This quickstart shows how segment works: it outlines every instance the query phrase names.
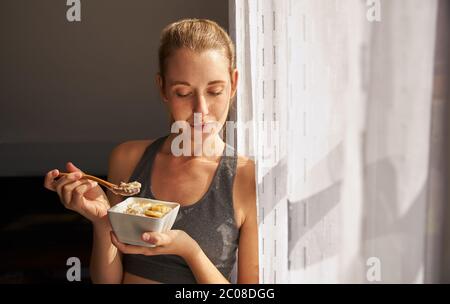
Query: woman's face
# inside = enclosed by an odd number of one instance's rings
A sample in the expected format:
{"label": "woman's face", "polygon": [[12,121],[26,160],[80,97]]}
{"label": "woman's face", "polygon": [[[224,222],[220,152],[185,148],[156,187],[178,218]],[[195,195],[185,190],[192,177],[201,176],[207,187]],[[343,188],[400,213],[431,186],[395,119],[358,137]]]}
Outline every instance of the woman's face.
{"label": "woman's face", "polygon": [[172,117],[175,121],[187,121],[191,127],[192,137],[194,132],[194,122],[196,123],[195,130],[201,130],[203,135],[203,140],[210,136],[219,132],[226,120],[231,98],[235,95],[237,80],[237,70],[233,71],[230,78],[229,65],[229,61],[220,50],[209,50],[199,53],[186,49],[179,49],[168,58],[165,71],[164,86],[161,78],[158,74],[157,80],[161,93],[162,97],[167,104],[169,110]]}

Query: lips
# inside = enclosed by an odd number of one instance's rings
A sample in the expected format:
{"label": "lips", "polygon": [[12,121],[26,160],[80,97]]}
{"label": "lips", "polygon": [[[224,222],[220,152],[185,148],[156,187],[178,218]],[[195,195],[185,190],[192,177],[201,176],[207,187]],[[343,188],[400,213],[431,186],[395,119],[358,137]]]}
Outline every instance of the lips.
{"label": "lips", "polygon": [[203,122],[205,123],[194,125],[196,124],[190,124],[191,127],[201,126],[201,128],[203,128],[207,125],[211,124],[215,124],[217,123],[212,121],[210,122]]}

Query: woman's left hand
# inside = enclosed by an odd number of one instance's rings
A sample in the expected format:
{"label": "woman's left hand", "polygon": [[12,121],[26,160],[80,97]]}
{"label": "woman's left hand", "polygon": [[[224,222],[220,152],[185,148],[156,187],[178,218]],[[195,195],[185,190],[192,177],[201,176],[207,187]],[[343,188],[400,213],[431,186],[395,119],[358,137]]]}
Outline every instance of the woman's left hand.
{"label": "woman's left hand", "polygon": [[195,254],[199,248],[198,243],[185,232],[181,230],[170,230],[166,232],[147,232],[143,233],[142,238],[143,241],[156,246],[157,247],[150,247],[138,246],[121,243],[117,238],[115,234],[111,230],[111,238],[112,242],[117,249],[123,253],[128,254],[140,254],[149,256],[153,255],[170,254],[177,255],[185,259],[189,256]]}

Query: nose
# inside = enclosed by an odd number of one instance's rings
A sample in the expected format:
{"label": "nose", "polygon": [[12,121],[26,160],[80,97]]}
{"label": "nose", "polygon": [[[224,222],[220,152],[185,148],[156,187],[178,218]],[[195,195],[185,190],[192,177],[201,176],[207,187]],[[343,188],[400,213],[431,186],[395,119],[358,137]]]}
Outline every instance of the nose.
{"label": "nose", "polygon": [[208,106],[207,101],[204,95],[202,94],[197,94],[197,99],[196,97],[194,112],[197,113],[201,113],[203,117],[209,114]]}

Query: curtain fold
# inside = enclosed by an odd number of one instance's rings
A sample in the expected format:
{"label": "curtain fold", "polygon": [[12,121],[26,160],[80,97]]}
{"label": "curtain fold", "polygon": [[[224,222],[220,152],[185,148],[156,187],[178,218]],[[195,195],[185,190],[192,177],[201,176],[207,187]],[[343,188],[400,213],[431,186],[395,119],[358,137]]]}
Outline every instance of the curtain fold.
{"label": "curtain fold", "polygon": [[257,170],[260,259],[260,283],[357,283],[424,282],[429,180],[429,160],[433,66],[438,1],[404,0],[387,1],[331,0],[235,0],[234,5],[237,61],[240,77],[237,99],[237,152],[255,157]]}

